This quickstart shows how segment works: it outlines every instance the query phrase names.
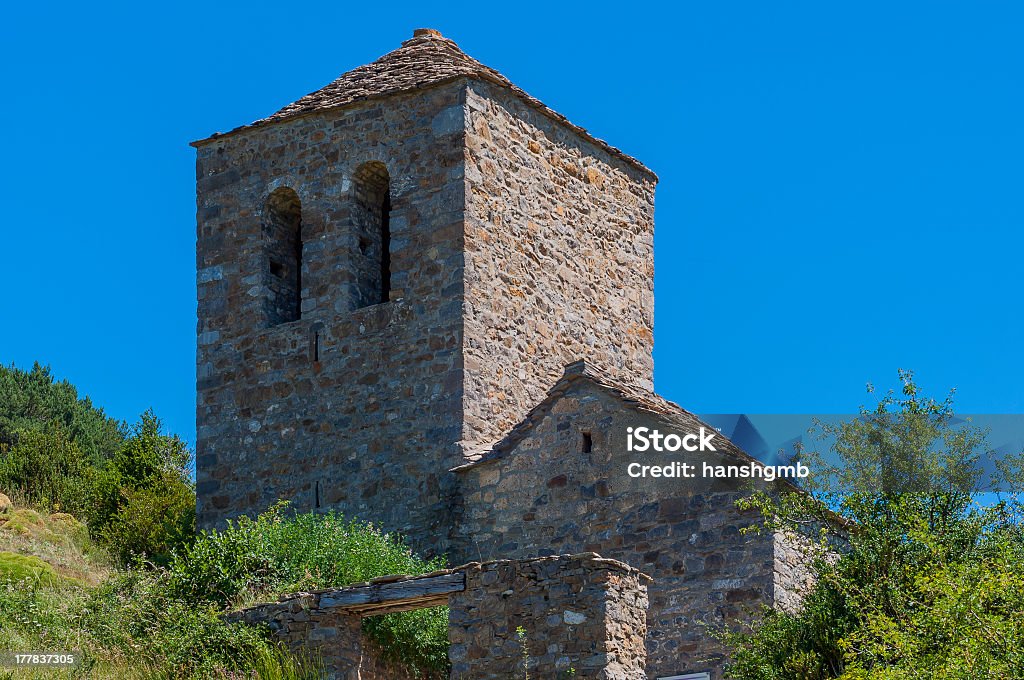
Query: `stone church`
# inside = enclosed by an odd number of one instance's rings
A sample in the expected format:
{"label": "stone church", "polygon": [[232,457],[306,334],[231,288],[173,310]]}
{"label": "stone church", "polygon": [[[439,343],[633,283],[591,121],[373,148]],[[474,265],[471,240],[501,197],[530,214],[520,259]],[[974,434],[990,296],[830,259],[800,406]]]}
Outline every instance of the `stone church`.
{"label": "stone church", "polygon": [[[447,554],[450,563],[590,552],[627,563],[650,575],[646,668],[650,678],[720,676],[721,650],[705,629],[766,604],[792,605],[803,579],[792,549],[782,536],[741,532],[756,519],[734,509],[735,490],[628,477],[627,427],[691,432],[703,425],[694,415],[653,393],[653,247],[655,174],[640,162],[575,125],[433,30],[419,29],[401,47],[250,125],[197,141],[198,395],[197,489],[200,526],[209,527],[288,498],[297,509],[334,509],[402,533],[421,554]],[[743,461],[745,454],[721,439],[720,456]]]}

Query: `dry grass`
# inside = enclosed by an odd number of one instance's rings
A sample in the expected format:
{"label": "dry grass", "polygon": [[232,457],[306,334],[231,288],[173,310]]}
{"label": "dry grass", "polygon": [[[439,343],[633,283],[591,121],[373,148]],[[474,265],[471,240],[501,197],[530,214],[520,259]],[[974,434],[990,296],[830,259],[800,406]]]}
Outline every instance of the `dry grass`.
{"label": "dry grass", "polygon": [[[30,557],[50,568],[56,576],[92,586],[98,585],[110,575],[110,566],[104,553],[95,547],[89,538],[87,528],[71,515],[64,513],[45,514],[33,509],[16,507],[0,512],[0,553],[12,556],[7,561],[13,565],[24,563],[24,559],[16,561],[17,556]],[[3,562],[0,560],[0,573],[3,573]]]}

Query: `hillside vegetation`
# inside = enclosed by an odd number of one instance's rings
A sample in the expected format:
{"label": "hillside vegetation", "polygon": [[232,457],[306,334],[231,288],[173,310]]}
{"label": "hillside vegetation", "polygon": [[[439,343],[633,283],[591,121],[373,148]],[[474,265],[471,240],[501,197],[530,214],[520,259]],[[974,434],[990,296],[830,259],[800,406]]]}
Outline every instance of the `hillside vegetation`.
{"label": "hillside vegetation", "polygon": [[[50,583],[69,581],[92,586],[102,583],[110,574],[109,559],[106,553],[90,539],[87,527],[70,514],[64,513],[47,514],[30,508],[15,508],[9,505],[6,510],[0,509],[0,578],[19,579],[29,573],[24,570],[32,564],[31,574],[46,575],[45,580]],[[4,506],[4,497],[0,497],[0,508]]]}
{"label": "hillside vegetation", "polygon": [[[862,408],[858,418],[836,425],[822,425],[822,432],[833,439],[829,457],[811,449],[802,455],[816,473],[805,485],[805,492],[774,495],[759,493],[741,501],[741,507],[762,511],[768,528],[803,534],[815,583],[798,611],[771,610],[749,630],[723,632],[722,637],[735,648],[726,676],[740,680],[959,680],[1024,678],[1024,510],[1021,493],[1024,476],[1024,456],[1001,455],[994,473],[986,474],[982,462],[992,455],[984,432],[954,415],[951,393],[943,402],[922,396],[910,372],[900,371],[901,389],[884,394],[873,408]],[[977,488],[999,489],[997,500],[980,503]]]}
{"label": "hillside vegetation", "polygon": [[[225,611],[292,591],[342,585],[394,573],[421,573],[439,568],[443,562],[419,559],[396,537],[365,523],[333,514],[296,514],[283,502],[255,519],[241,519],[221,531],[195,534],[195,489],[188,473],[191,453],[179,437],[165,433],[157,416],[148,411],[134,424],[118,423],[78,393],[68,382],[55,382],[49,370],[36,364],[30,372],[0,365],[0,651],[78,651],[83,661],[74,669],[61,671],[71,677],[110,678],[310,678],[318,676],[318,659],[294,659],[264,630],[223,620]],[[420,677],[443,675],[447,662],[447,611],[441,608],[366,619],[365,628],[391,658],[407,664]],[[32,671],[0,669],[0,679],[34,677]]]}
{"label": "hillside vegetation", "polygon": [[106,547],[117,561],[126,564],[137,558],[166,566],[176,546],[191,541],[195,519],[195,493],[189,474],[191,453],[179,437],[162,433],[162,422],[149,410],[134,424],[116,422],[85,398],[79,398],[76,389],[67,382],[56,382],[48,369],[36,364],[30,372],[0,366],[0,490],[22,504],[48,512],[67,512],[84,521],[91,536]]}

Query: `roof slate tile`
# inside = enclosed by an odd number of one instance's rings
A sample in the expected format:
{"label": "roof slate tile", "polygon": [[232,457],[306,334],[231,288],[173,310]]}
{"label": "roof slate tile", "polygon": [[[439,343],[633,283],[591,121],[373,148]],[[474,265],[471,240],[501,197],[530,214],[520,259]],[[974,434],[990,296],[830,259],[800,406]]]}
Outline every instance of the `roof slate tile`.
{"label": "roof slate tile", "polygon": [[578,133],[612,155],[656,179],[656,175],[639,161],[592,135],[528,94],[499,72],[484,65],[463,52],[455,42],[430,29],[417,29],[412,38],[402,43],[401,47],[368,64],[349,71],[327,85],[284,107],[267,117],[224,133],[216,133],[192,144],[198,146],[228,135],[305,115],[342,107],[359,102],[432,87],[461,78],[480,80],[509,89],[528,105]]}

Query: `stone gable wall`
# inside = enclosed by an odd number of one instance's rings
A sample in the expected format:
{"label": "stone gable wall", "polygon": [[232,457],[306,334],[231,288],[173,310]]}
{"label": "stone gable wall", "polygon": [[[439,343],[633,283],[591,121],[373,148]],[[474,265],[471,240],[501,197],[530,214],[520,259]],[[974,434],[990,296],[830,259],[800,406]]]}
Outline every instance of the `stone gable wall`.
{"label": "stone gable wall", "polygon": [[[626,452],[626,427],[658,427],[663,433],[671,429],[654,414],[632,409],[590,382],[576,382],[524,439],[500,459],[471,466],[460,472],[463,504],[453,549],[456,559],[528,558],[539,555],[591,551],[626,563],[650,575],[647,652],[649,677],[706,671],[719,678],[723,649],[709,636],[704,624],[717,624],[773,601],[775,548],[772,536],[743,534],[741,530],[756,523],[756,515],[739,512],[733,505],[740,492],[708,490],[702,482],[681,483],[675,480],[629,480],[625,466],[638,457]],[[581,452],[582,432],[591,433],[592,452]],[[674,457],[669,454],[656,454],[663,463]]]}
{"label": "stone gable wall", "polygon": [[465,284],[465,442],[489,444],[498,439],[546,394],[566,365],[582,358],[604,367],[617,381],[653,388],[653,249],[654,179],[555,122],[504,89],[472,81],[467,90]]}
{"label": "stone gable wall", "polygon": [[[198,209],[198,397],[197,488],[200,527],[210,527],[229,517],[256,513],[279,498],[289,498],[299,510],[332,507],[407,533],[421,552],[442,551],[448,523],[442,498],[447,469],[461,460],[462,404],[462,338],[464,175],[464,88],[454,84],[253,129],[199,147],[197,165]],[[358,245],[353,226],[353,174],[366,161],[383,162],[391,177],[391,302],[358,309],[352,295]],[[303,248],[301,320],[269,326],[266,314],[265,200],[279,187],[292,187],[301,201]]]}

